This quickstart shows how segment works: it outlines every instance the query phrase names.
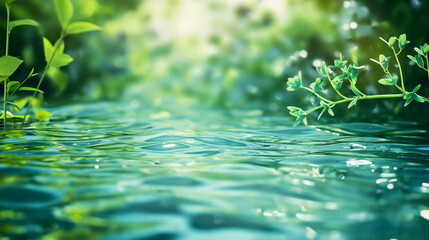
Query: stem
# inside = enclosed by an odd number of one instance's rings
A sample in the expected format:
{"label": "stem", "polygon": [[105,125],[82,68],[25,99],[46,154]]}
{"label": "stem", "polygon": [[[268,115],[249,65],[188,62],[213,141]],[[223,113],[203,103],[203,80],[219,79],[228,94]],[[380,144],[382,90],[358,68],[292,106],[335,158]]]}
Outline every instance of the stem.
{"label": "stem", "polygon": [[[8,56],[9,52],[9,47],[10,29],[10,9],[8,4],[6,4],[7,18],[7,25],[6,32],[7,30],[6,37],[5,56]],[[6,131],[7,125],[7,104],[8,94],[7,89],[8,81],[7,77],[4,81],[4,123],[3,130]]]}
{"label": "stem", "polygon": [[327,77],[330,83],[333,88],[337,93],[338,95],[344,99],[348,99],[348,98],[341,94],[335,87],[328,73]]}
{"label": "stem", "polygon": [[425,55],[426,59],[426,68],[427,66],[426,72],[428,72],[428,81],[429,79],[429,58],[426,56]]}
{"label": "stem", "polygon": [[332,103],[334,102],[323,97],[309,88],[305,87],[301,87],[304,89],[311,92],[312,93],[322,100],[328,103]]}
{"label": "stem", "polygon": [[406,90],[405,89],[403,76],[402,69],[400,62],[398,58],[398,56],[401,51],[397,54],[394,48],[392,48],[393,51],[397,62],[398,64],[399,69],[400,73],[401,85],[402,89],[405,93]]}
{"label": "stem", "polygon": [[21,128],[24,125],[26,116],[31,108],[32,104],[32,102],[38,92],[36,91],[39,90],[39,89],[43,81],[46,76],[47,72],[51,66],[51,64],[60,45],[63,40],[65,35],[65,31],[62,31],[60,36],[58,40],[56,41],[52,55],[49,60],[49,61],[45,67],[44,71],[42,75],[36,88],[37,89],[33,94],[29,102],[21,124]]}
{"label": "stem", "polygon": [[[375,95],[367,95],[360,97],[359,96],[359,100],[363,100],[378,99],[395,98],[399,98],[404,96],[406,94],[404,93],[400,94],[393,94]],[[354,98],[346,98],[348,99],[344,99],[337,101],[333,102],[334,105],[342,103],[349,102],[353,101]],[[308,111],[306,111],[307,114],[311,114],[310,113],[324,107],[321,105]]]}

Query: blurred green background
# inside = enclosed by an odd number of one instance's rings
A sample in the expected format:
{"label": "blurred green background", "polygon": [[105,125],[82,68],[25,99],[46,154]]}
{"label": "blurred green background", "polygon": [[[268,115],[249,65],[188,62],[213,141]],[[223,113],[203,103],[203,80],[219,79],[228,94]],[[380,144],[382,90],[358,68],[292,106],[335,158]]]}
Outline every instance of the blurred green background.
{"label": "blurred green background", "polygon": [[[410,63],[405,55],[413,53],[413,47],[429,41],[429,2],[421,0],[368,0],[352,1],[330,0],[150,0],[74,0],[76,20],[91,21],[103,27],[103,31],[66,38],[66,52],[76,60],[60,71],[49,72],[49,80],[42,85],[47,105],[58,105],[75,102],[103,100],[117,100],[129,104],[153,105],[162,108],[192,107],[238,109],[256,109],[268,114],[279,114],[288,115],[286,105],[294,105],[310,109],[310,96],[305,92],[286,92],[286,79],[302,71],[306,86],[318,76],[314,68],[323,60],[331,64],[341,53],[348,59],[353,58],[368,68],[359,76],[358,87],[369,94],[395,92],[395,89],[379,85],[377,81],[383,74],[382,70],[368,58],[377,58],[380,53],[390,56],[390,50],[377,37],[389,38],[405,32],[411,42],[401,56],[404,65],[408,91],[421,82],[421,95],[429,96],[428,80],[426,73]],[[404,110],[400,100],[359,102],[358,107],[346,112],[346,106],[335,107],[338,118],[334,121],[349,121],[424,120],[429,108],[424,104],[413,103]],[[39,73],[43,70],[44,62],[41,35],[35,28],[24,27],[12,33],[10,54],[22,58],[26,63],[15,76],[23,76],[34,66]],[[60,30],[52,1],[40,0],[17,0],[12,6],[12,19],[30,18],[39,21],[43,27],[44,35],[53,42],[57,38]],[[0,25],[0,46],[4,46],[6,10],[2,7]],[[4,54],[4,48],[0,48],[0,54]]]}

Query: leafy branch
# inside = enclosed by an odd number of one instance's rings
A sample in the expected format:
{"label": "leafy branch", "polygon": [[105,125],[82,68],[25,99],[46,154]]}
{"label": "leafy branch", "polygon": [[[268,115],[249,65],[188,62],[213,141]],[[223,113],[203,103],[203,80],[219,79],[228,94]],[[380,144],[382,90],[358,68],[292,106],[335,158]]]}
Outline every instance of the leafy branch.
{"label": "leafy branch", "polygon": [[[67,36],[77,34],[93,31],[102,29],[98,26],[88,22],[72,22],[73,12],[73,6],[71,0],[54,0],[55,10],[62,29],[61,34],[53,46],[47,38],[43,38],[43,45],[46,64],[42,75],[38,83],[36,88],[22,86],[27,80],[38,75],[34,73],[34,68],[30,73],[27,78],[22,81],[9,81],[9,79],[17,70],[23,62],[22,60],[8,55],[10,36],[11,31],[17,27],[24,26],[32,26],[37,28],[43,36],[42,26],[37,21],[30,19],[26,19],[10,21],[10,12],[11,4],[17,0],[5,0],[5,4],[7,16],[6,27],[6,37],[5,56],[0,57],[0,83],[4,84],[4,94],[3,101],[0,108],[4,108],[0,117],[3,121],[4,131],[6,130],[8,121],[13,123],[18,122],[22,122],[21,127],[27,120],[29,111],[33,105],[35,118],[41,121],[48,121],[52,114],[46,111],[41,109],[42,102],[34,97],[38,94],[45,94],[40,89],[41,84],[47,75],[49,70],[53,68],[58,68],[66,66],[73,61],[72,57],[64,53],[64,40]],[[15,103],[9,100],[17,91],[30,91],[34,93],[31,98],[24,98],[22,104]],[[8,104],[21,113],[21,108],[28,104],[24,115],[14,115],[8,111]]]}
{"label": "leafy branch", "polygon": [[[308,110],[304,110],[298,107],[292,106],[288,106],[291,115],[296,118],[295,125],[302,123],[307,124],[307,118],[310,113],[320,110],[318,118],[319,120],[326,111],[332,116],[334,116],[333,108],[338,104],[347,103],[349,109],[362,100],[401,98],[405,99],[404,107],[408,106],[413,100],[421,103],[429,101],[429,99],[416,94],[422,85],[418,84],[411,92],[407,91],[404,82],[402,67],[398,57],[406,45],[410,43],[406,38],[405,33],[398,37],[391,37],[388,42],[382,38],[379,38],[387,44],[392,51],[396,61],[399,71],[399,77],[389,71],[389,61],[391,58],[380,53],[378,60],[370,59],[372,61],[380,65],[385,74],[378,82],[383,85],[397,88],[396,89],[400,92],[395,94],[367,95],[362,92],[356,85],[360,71],[366,67],[360,66],[356,63],[348,64],[348,60],[343,60],[342,56],[334,61],[334,65],[328,66],[323,61],[320,67],[316,68],[320,76],[308,87],[304,87],[301,72],[296,76],[288,79],[287,85],[287,91],[295,91],[299,89],[303,89],[309,92],[315,97],[320,100],[318,106]],[[429,78],[429,61],[428,57],[429,49],[429,44],[425,44],[417,48],[413,48],[417,52],[416,56],[407,55],[414,62],[421,68],[428,72],[428,80]],[[327,89],[327,85],[331,86],[340,99],[338,100],[331,100],[321,94]],[[345,96],[340,90],[344,84],[348,84],[353,92],[354,96]],[[424,58],[427,61],[425,66]],[[397,42],[397,48],[394,47]],[[400,80],[400,85],[397,84]]]}

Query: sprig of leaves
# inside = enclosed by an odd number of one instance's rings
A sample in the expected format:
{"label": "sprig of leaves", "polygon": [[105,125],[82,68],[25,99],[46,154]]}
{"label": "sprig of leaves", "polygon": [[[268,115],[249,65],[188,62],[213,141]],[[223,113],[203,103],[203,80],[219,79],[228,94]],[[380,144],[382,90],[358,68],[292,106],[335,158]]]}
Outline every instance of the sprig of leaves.
{"label": "sprig of leaves", "polygon": [[[413,100],[421,103],[429,101],[429,99],[416,94],[421,85],[416,86],[410,93],[405,88],[401,65],[398,56],[409,42],[406,38],[404,33],[398,37],[391,37],[388,42],[382,38],[379,38],[387,44],[393,52],[399,71],[399,76],[389,70],[389,61],[392,57],[380,54],[377,60],[369,59],[379,65],[385,74],[378,82],[382,85],[389,86],[394,86],[400,93],[395,94],[367,95],[358,89],[357,84],[359,74],[366,66],[359,66],[357,62],[350,64],[340,56],[340,59],[335,59],[333,65],[327,66],[325,62],[322,62],[320,67],[315,68],[320,76],[308,87],[304,86],[301,72],[295,77],[288,78],[287,87],[287,91],[295,91],[299,89],[303,89],[308,91],[315,97],[320,99],[319,105],[311,109],[306,111],[294,106],[288,106],[291,115],[296,118],[295,125],[302,123],[307,124],[307,117],[313,112],[320,110],[318,118],[319,120],[326,111],[332,116],[335,115],[333,109],[337,104],[348,103],[348,109],[358,104],[358,101],[376,99],[397,98],[401,98],[405,99],[404,107],[408,106]],[[419,54],[415,57],[409,55],[408,57],[413,61],[421,68],[428,71],[429,62],[428,58],[429,46],[425,44],[414,50]],[[324,82],[329,82],[333,90],[337,93],[339,100],[331,100],[319,94],[325,90]],[[340,91],[346,82],[354,96],[346,96]],[[426,60],[426,68],[423,62],[424,57]],[[397,85],[400,80],[401,86]],[[395,46],[397,42],[397,50]]]}
{"label": "sprig of leaves", "polygon": [[[36,96],[37,93],[40,93],[39,89],[47,73],[53,68],[59,70],[59,68],[69,65],[73,60],[73,58],[64,52],[65,46],[64,39],[66,36],[84,33],[92,31],[100,30],[102,29],[98,26],[89,22],[72,22],[74,10],[72,2],[69,0],[54,0],[54,4],[57,17],[62,29],[61,33],[58,39],[57,39],[53,45],[47,38],[43,38],[44,53],[46,64],[45,69],[42,75],[30,101],[28,102],[28,106],[24,116],[23,124],[28,113]],[[47,121],[52,114],[35,107],[35,117],[40,121]]]}

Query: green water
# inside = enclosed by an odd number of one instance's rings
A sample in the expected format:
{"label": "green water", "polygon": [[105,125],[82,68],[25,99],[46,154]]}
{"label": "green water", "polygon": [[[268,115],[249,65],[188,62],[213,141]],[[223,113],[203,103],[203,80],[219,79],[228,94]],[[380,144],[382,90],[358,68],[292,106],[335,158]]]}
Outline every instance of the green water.
{"label": "green water", "polygon": [[82,106],[73,106],[51,109],[55,116],[51,123],[43,126],[34,124],[21,131],[11,131],[1,137],[0,158],[0,239],[184,239],[428,239],[429,216],[429,132],[422,127],[412,123],[372,124],[355,123],[293,128],[284,117],[266,117],[254,112],[232,112],[208,111],[167,113],[150,109],[104,103]]}

